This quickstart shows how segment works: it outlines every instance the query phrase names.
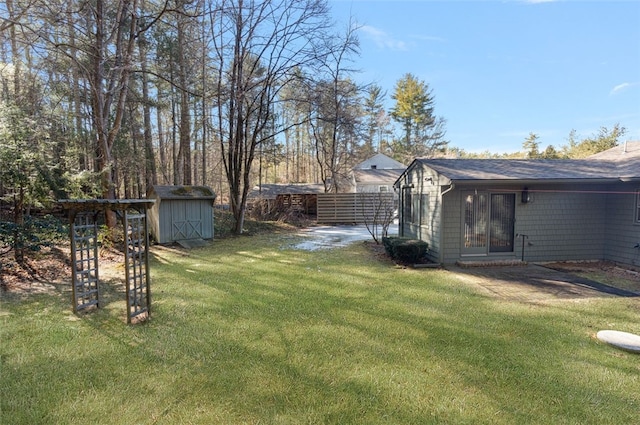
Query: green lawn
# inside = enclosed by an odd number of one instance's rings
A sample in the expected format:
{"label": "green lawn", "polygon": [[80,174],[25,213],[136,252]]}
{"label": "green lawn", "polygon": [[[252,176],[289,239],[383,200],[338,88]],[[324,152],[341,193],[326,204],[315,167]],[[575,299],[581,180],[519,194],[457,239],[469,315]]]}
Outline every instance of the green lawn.
{"label": "green lawn", "polygon": [[640,356],[613,349],[593,339],[597,330],[611,328],[640,333],[640,299],[607,298],[536,305],[503,301],[479,294],[446,270],[402,269],[377,259],[362,243],[331,251],[304,252],[287,249],[291,235],[262,235],[218,240],[209,248],[191,250],[187,256],[156,249],[152,263],[153,314],[149,323],[127,326],[123,294],[105,287],[108,304],[102,310],[78,317],[72,313],[68,294],[19,296],[4,294],[0,300],[0,424],[427,424],[431,423],[472,424],[637,424],[640,410]]}

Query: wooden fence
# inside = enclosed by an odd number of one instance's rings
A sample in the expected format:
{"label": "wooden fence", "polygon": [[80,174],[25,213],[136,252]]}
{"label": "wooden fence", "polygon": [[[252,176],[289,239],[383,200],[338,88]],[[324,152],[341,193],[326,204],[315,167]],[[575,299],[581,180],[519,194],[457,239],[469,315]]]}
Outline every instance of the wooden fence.
{"label": "wooden fence", "polygon": [[391,220],[391,216],[396,208],[393,193],[339,193],[339,194],[327,193],[317,195],[317,222],[320,224],[367,224],[380,223]]}

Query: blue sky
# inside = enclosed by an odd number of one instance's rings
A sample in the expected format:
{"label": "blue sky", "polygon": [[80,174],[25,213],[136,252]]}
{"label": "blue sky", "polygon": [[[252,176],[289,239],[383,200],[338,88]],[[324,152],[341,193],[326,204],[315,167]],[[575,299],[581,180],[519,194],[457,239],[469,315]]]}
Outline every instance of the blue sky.
{"label": "blue sky", "polygon": [[435,113],[447,120],[447,138],[453,146],[472,152],[490,151],[496,153],[519,151],[530,132],[537,133],[542,150],[549,144],[557,147],[566,144],[571,130],[576,130],[579,139],[595,135],[601,127],[612,128],[617,122],[628,130],[622,140],[640,140],[640,1],[555,1],[551,0],[453,1],[330,0],[334,18],[345,26],[350,16],[361,26],[359,33],[361,54],[353,65],[362,71],[354,77],[361,82],[375,82],[388,92],[388,108],[393,104],[390,98],[397,79],[410,72],[428,84],[435,95]]}

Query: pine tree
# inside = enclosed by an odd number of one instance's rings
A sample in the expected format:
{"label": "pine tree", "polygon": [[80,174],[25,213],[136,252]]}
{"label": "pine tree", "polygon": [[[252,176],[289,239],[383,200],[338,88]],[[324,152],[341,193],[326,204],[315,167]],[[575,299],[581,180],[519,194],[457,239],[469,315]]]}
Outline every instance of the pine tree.
{"label": "pine tree", "polygon": [[408,72],[397,82],[392,97],[396,103],[390,113],[391,117],[403,127],[403,136],[395,142],[394,153],[397,159],[406,161],[418,156],[432,156],[435,152],[444,150],[448,142],[443,140],[445,132],[444,128],[445,120],[434,115],[434,108],[435,98],[427,83],[420,80]]}

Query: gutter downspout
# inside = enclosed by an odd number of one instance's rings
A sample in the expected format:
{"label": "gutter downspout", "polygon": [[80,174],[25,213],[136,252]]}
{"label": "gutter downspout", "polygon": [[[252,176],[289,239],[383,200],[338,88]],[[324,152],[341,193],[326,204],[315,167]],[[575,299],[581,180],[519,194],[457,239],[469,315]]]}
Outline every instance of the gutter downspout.
{"label": "gutter downspout", "polygon": [[453,182],[451,182],[449,188],[445,190],[445,191],[441,193],[441,197],[442,197],[446,194],[451,191],[455,188],[455,183]]}

